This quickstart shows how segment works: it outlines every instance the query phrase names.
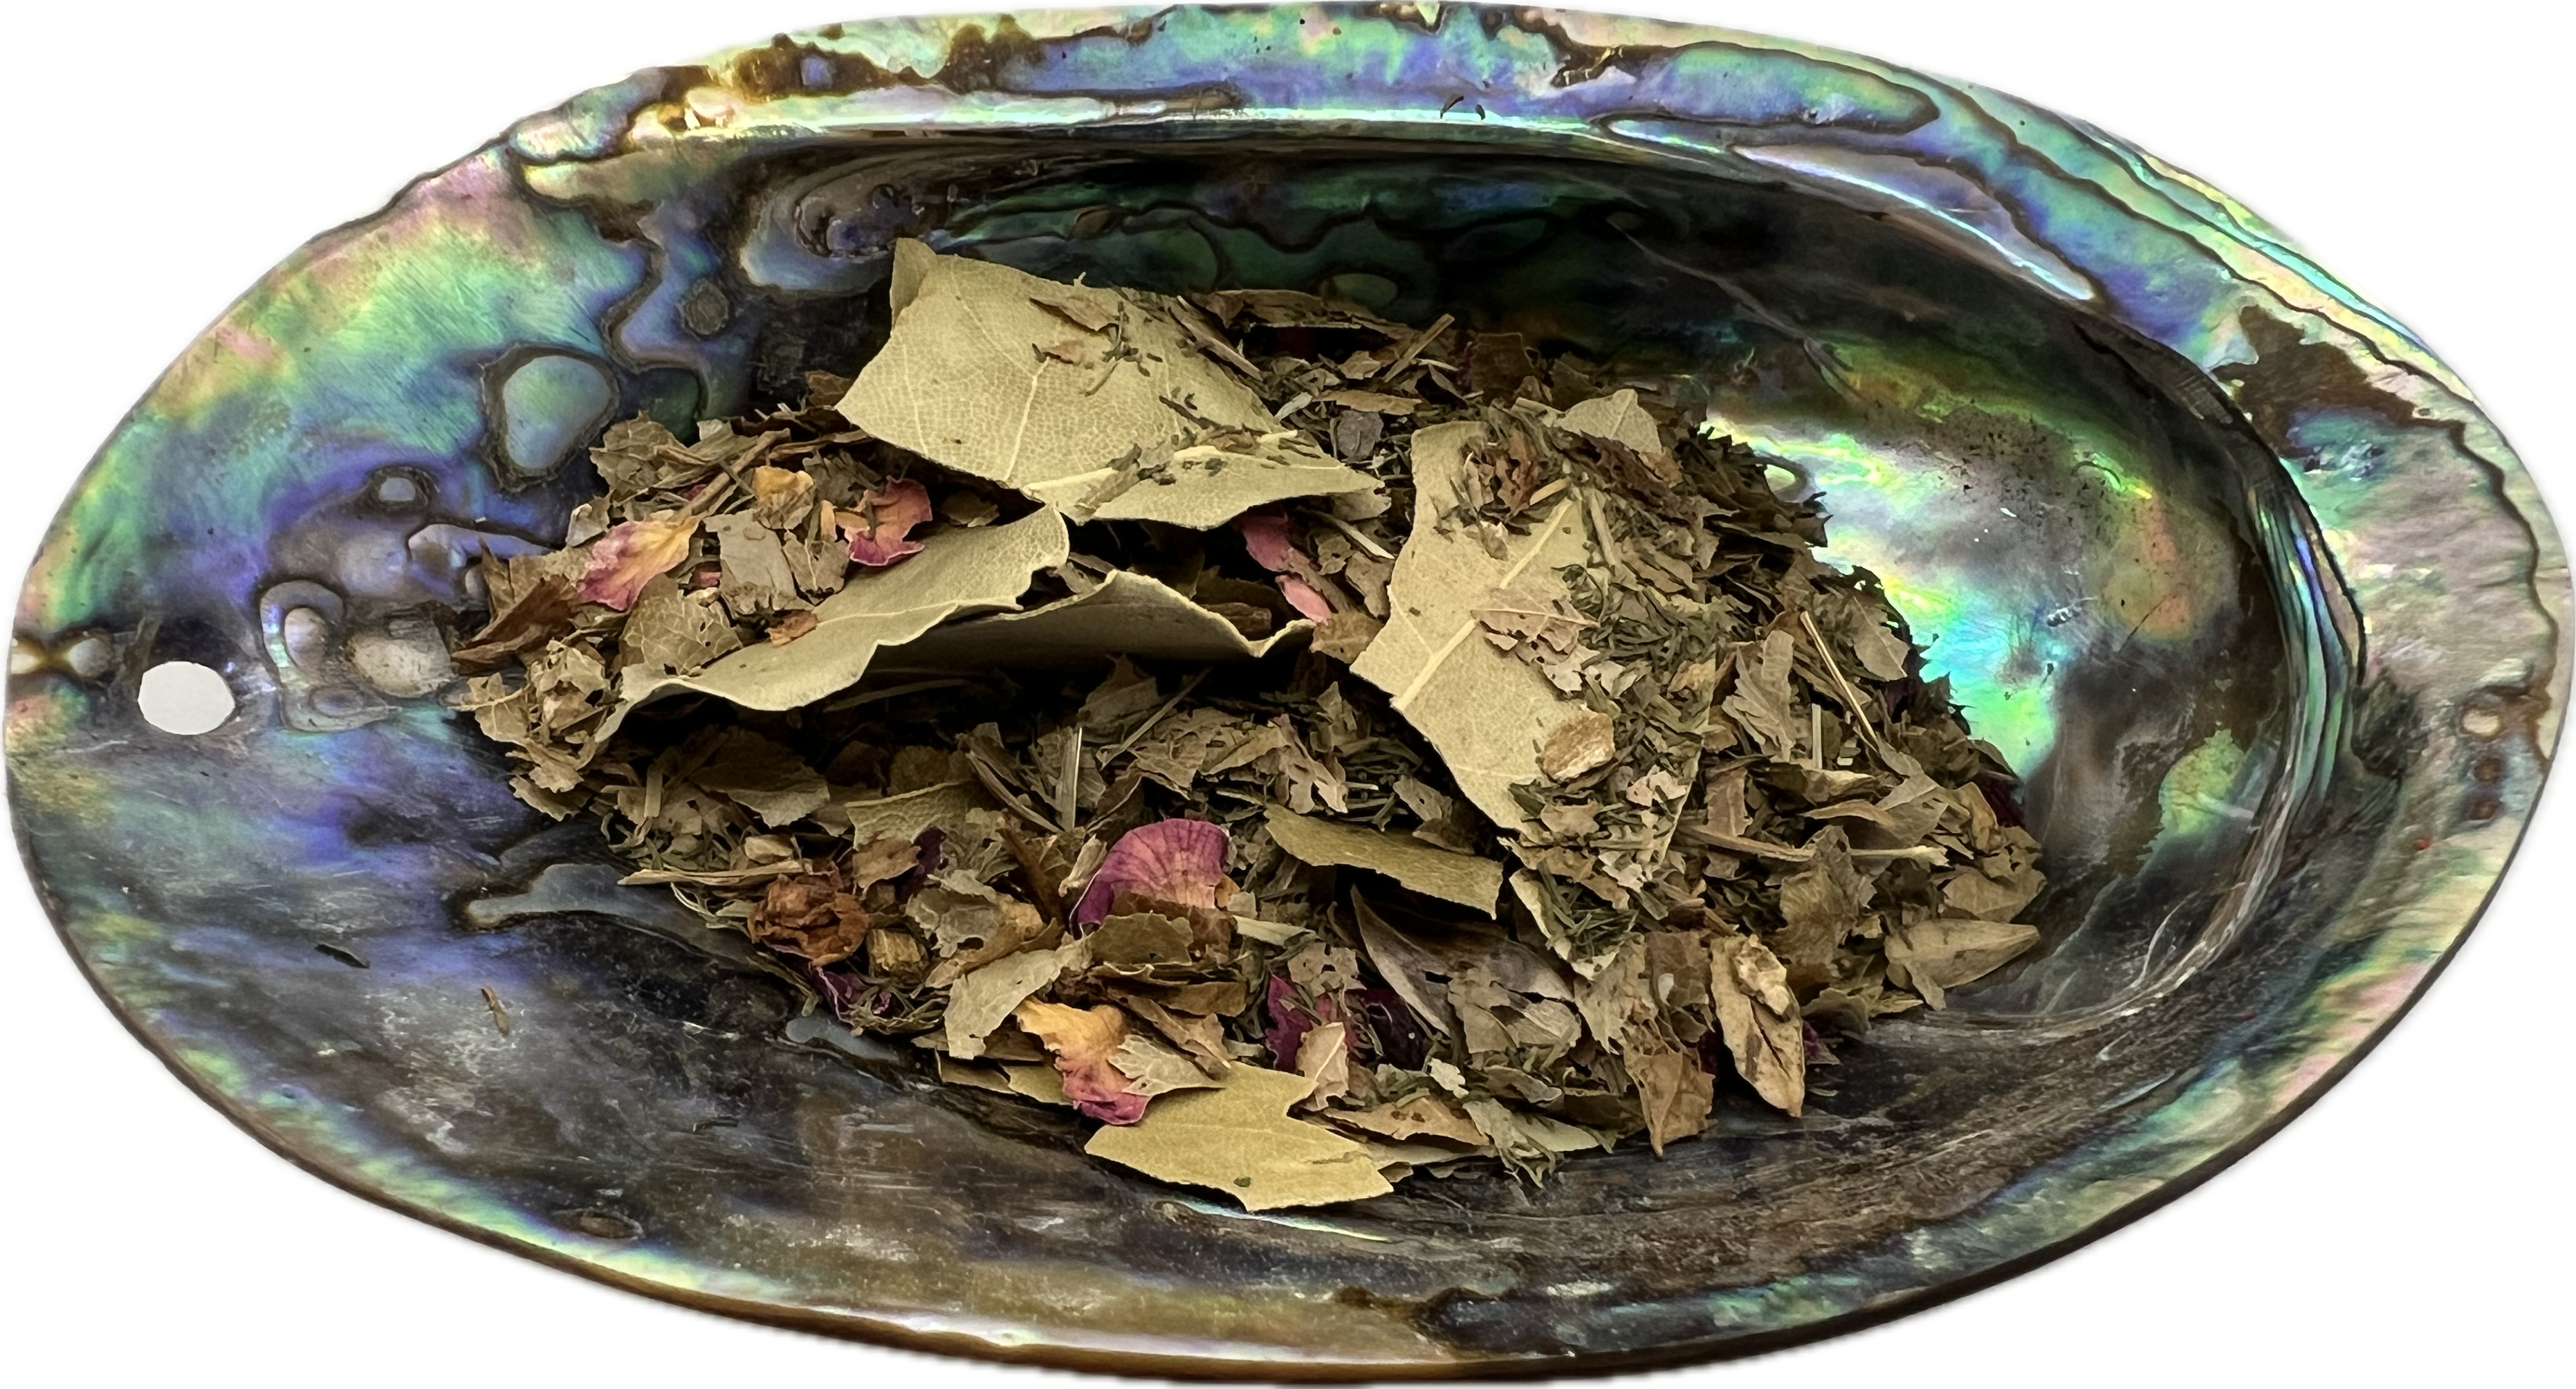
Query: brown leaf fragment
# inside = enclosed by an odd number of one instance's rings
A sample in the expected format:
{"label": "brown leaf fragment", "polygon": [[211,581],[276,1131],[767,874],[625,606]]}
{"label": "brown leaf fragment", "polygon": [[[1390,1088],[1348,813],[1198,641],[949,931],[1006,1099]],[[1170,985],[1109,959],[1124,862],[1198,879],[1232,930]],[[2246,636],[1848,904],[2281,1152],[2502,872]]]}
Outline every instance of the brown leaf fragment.
{"label": "brown leaf fragment", "polygon": [[1886,948],[1890,979],[1913,989],[1935,1009],[1946,1007],[1946,991],[1984,977],[2031,948],[2039,939],[2039,931],[2027,925],[1939,917],[1889,931]]}
{"label": "brown leaf fragment", "polygon": [[1977,869],[1968,867],[1940,878],[1943,903],[1950,912],[1989,921],[2008,922],[2038,895],[2046,880],[2035,870],[2026,868],[2007,882],[1997,882]]}
{"label": "brown leaf fragment", "polygon": [[1779,901],[1784,926],[1771,937],[1771,947],[1787,965],[1792,979],[1809,988],[1827,978],[1834,951],[1860,923],[1861,914],[1874,898],[1874,885],[1853,867],[1843,830],[1833,825],[1813,836],[1807,846],[1813,855],[1807,866],[1781,880]]}
{"label": "brown leaf fragment", "polygon": [[868,930],[864,943],[867,967],[870,972],[908,986],[919,982],[928,969],[928,957],[919,940],[908,932],[897,928],[879,927]]}
{"label": "brown leaf fragment", "polygon": [[488,985],[481,988],[481,996],[498,1032],[506,1038],[512,1032],[512,1024],[509,1014],[495,990]]}
{"label": "brown leaf fragment", "polygon": [[1330,1117],[1334,1123],[1398,1140],[1432,1137],[1472,1147],[1482,1147],[1488,1140],[1458,1104],[1435,1094],[1426,1093],[1374,1109],[1335,1111]]}
{"label": "brown leaf fragment", "polygon": [[786,747],[741,728],[727,727],[715,733],[693,778],[700,785],[753,811],[766,826],[790,825],[831,800],[829,784]]}
{"label": "brown leaf fragment", "polygon": [[763,527],[783,531],[795,529],[814,516],[817,494],[815,479],[808,473],[764,464],[753,467],[748,474],[754,500],[753,515]]}
{"label": "brown leaf fragment", "polygon": [[1083,942],[1076,941],[1052,951],[1035,951],[1008,956],[962,975],[951,990],[943,1025],[946,1053],[963,1061],[983,1055],[985,1039],[1028,998],[1055,981],[1059,975],[1088,961]]}
{"label": "brown leaf fragment", "polygon": [[1796,1118],[1803,1112],[1805,1053],[1803,1020],[1782,964],[1762,943],[1750,937],[1724,933],[1711,937],[1711,982],[1720,1031],[1739,1073],[1765,1101]]}
{"label": "brown leaf fragment", "polygon": [[1165,963],[1186,963],[1190,958],[1194,936],[1190,922],[1150,911],[1107,916],[1088,937],[1092,958],[1096,964],[1141,966]]}
{"label": "brown leaf fragment", "polygon": [[570,629],[572,616],[580,601],[573,582],[563,575],[540,575],[507,609],[497,613],[467,644],[450,653],[457,670],[467,673],[482,673],[498,668],[506,658],[539,646]]}
{"label": "brown leaf fragment", "polygon": [[1349,664],[1358,661],[1383,629],[1382,621],[1359,609],[1346,609],[1335,612],[1316,626],[1310,645],[1317,652]]}
{"label": "brown leaf fragment", "polygon": [[1220,1088],[1182,1091],[1156,1099],[1141,1121],[1131,1126],[1103,1126],[1085,1145],[1086,1152],[1166,1181],[1207,1187],[1232,1197],[1249,1210],[1328,1204],[1386,1194],[1394,1188],[1378,1171],[1365,1146],[1317,1125],[1288,1117],[1286,1110],[1312,1092],[1314,1085],[1306,1076],[1238,1065]]}
{"label": "brown leaf fragment", "polygon": [[1611,715],[1587,708],[1572,715],[1559,724],[1542,747],[1539,763],[1540,773],[1553,780],[1568,781],[1608,764],[1615,756],[1614,725]]}
{"label": "brown leaf fragment", "polygon": [[1295,1106],[1301,1109],[1318,1111],[1349,1092],[1350,1086],[1350,1046],[1346,1024],[1331,1021],[1311,1028],[1300,1041],[1293,1069],[1314,1083],[1313,1091]]}
{"label": "brown leaf fragment", "polygon": [[1792,760],[1807,727],[1792,690],[1796,643],[1786,632],[1773,630],[1760,643],[1742,648],[1737,658],[1735,689],[1721,704],[1722,710],[1761,745],[1768,756],[1781,761]]}
{"label": "brown leaf fragment", "polygon": [[766,629],[765,638],[772,645],[785,645],[815,630],[819,622],[811,610],[799,608],[783,613]]}
{"label": "brown leaf fragment", "polygon": [[1223,1025],[1216,1016],[1175,1010],[1153,995],[1134,991],[1112,990],[1114,996],[1133,1016],[1149,1025],[1188,1055],[1193,1064],[1206,1076],[1223,1078],[1233,1065],[1225,1050]]}
{"label": "brown leaf fragment", "polygon": [[1702,1132],[1707,1126],[1713,1102],[1714,1078],[1701,1069],[1690,1053],[1661,1046],[1649,1033],[1633,1037],[1626,1051],[1626,1069],[1637,1086],[1652,1148],[1659,1156],[1667,1143]]}

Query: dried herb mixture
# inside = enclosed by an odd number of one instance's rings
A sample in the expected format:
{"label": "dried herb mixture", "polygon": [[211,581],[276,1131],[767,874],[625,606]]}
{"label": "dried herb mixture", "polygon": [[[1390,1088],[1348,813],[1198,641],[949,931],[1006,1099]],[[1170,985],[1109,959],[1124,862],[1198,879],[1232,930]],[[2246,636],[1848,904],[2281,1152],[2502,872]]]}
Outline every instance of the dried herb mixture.
{"label": "dried herb mixture", "polygon": [[1535,1180],[1571,1154],[1642,1138],[1656,1150],[1707,1129],[1718,1090],[1738,1086],[1794,1117],[1837,1041],[1997,970],[2037,940],[2017,918],[2043,886],[2000,759],[1971,735],[1870,576],[1821,565],[1822,514],[1776,494],[1752,452],[1692,427],[1682,381],[1626,378],[1510,334],[1390,323],[1353,304],[1270,290],[1171,297],[1047,280],[905,242],[894,261],[891,338],[851,381],[817,373],[797,406],[701,425],[688,443],[646,417],[611,425],[592,454],[606,492],[574,512],[563,550],[485,564],[489,618],[454,646],[473,717],[509,752],[517,794],[554,818],[596,817],[640,884],[663,884],[851,1029],[910,1041],[944,1080],[1071,1106],[1098,1122],[1087,1152],[1261,1208],[1366,1198],[1411,1173],[1494,1159]]}

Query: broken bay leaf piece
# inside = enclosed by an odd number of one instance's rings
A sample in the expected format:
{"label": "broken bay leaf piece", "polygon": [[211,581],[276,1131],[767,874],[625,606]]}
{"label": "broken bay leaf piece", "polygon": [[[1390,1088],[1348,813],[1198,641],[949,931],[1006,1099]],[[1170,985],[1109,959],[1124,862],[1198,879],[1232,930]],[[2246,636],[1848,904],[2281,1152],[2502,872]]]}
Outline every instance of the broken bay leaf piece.
{"label": "broken bay leaf piece", "polygon": [[1094,962],[1107,965],[1187,964],[1194,938],[1190,922],[1150,911],[1107,916],[1089,937]]}
{"label": "broken bay leaf piece", "polygon": [[953,615],[1012,606],[1027,589],[1032,574],[1064,562],[1070,537],[1060,514],[1047,508],[1010,524],[956,532],[901,564],[863,575],[815,607],[816,628],[787,645],[757,644],[729,653],[695,676],[649,678],[620,689],[621,703],[609,714],[598,737],[603,741],[635,706],[677,690],[705,694],[754,710],[784,710],[815,702],[859,682],[883,648],[912,640]]}
{"label": "broken bay leaf piece", "polygon": [[1110,1056],[1110,1064],[1126,1079],[1129,1092],[1149,1098],[1176,1090],[1208,1088],[1216,1083],[1189,1056],[1151,1035],[1131,1029]]}
{"label": "broken bay leaf piece", "polygon": [[1413,528],[1389,581],[1388,622],[1351,669],[1390,695],[1392,705],[1441,755],[1466,798],[1498,826],[1515,829],[1525,817],[1510,787],[1536,778],[1540,749],[1563,723],[1587,710],[1563,700],[1541,671],[1486,641],[1473,610],[1498,589],[1511,588],[1540,602],[1562,600],[1568,593],[1557,571],[1589,562],[1581,508],[1562,498],[1523,534],[1501,533],[1499,558],[1469,525],[1443,531],[1444,517],[1461,502],[1460,480],[1468,449],[1490,437],[1482,424],[1461,422],[1433,426],[1415,433],[1411,445],[1417,491]]}
{"label": "broken bay leaf piece", "polygon": [[1713,1104],[1713,1078],[1700,1069],[1692,1053],[1632,1042],[1626,1053],[1626,1068],[1637,1087],[1652,1149],[1660,1155],[1667,1143],[1705,1130]]}
{"label": "broken bay leaf piece", "polygon": [[1722,711],[1759,742],[1765,752],[1775,760],[1791,761],[1807,724],[1798,715],[1793,685],[1795,642],[1785,631],[1773,630],[1759,644],[1746,647],[1737,659],[1734,691],[1721,703]]}
{"label": "broken bay leaf piece", "polygon": [[1652,456],[1665,451],[1652,417],[1641,407],[1636,390],[1623,388],[1610,395],[1582,401],[1563,412],[1554,423],[1567,431],[1622,444],[1641,456]]}
{"label": "broken bay leaf piece", "polygon": [[1418,1094],[1407,1099],[1370,1110],[1334,1112],[1331,1117],[1336,1123],[1398,1140],[1429,1136],[1473,1147],[1486,1143],[1484,1135],[1454,1102],[1435,1094]]}
{"label": "broken bay leaf piece", "polygon": [[1946,991],[1983,977],[2028,950],[2039,938],[2039,931],[2027,925],[1947,918],[1922,921],[1890,931],[1885,945],[1890,978],[1920,994],[1935,1009],[1946,1007]]}
{"label": "broken bay leaf piece", "polygon": [[1413,837],[1376,830],[1319,817],[1301,816],[1279,805],[1265,809],[1265,823],[1274,842],[1290,856],[1314,866],[1337,865],[1361,868],[1388,876],[1406,888],[1493,916],[1504,876],[1502,865],[1492,860],[1437,848]]}
{"label": "broken bay leaf piece", "polygon": [[906,646],[899,657],[907,668],[938,669],[1093,659],[1105,654],[1202,661],[1256,659],[1303,637],[1310,625],[1299,621],[1260,641],[1250,639],[1225,618],[1151,577],[1118,569],[1090,591],[1025,611],[983,617],[938,628]]}
{"label": "broken bay leaf piece", "polygon": [[1312,1123],[1288,1117],[1287,1109],[1311,1094],[1315,1083],[1303,1075],[1237,1065],[1218,1088],[1175,1092],[1156,1099],[1141,1121],[1131,1126],[1104,1126],[1085,1144],[1085,1152],[1166,1181],[1213,1188],[1254,1211],[1364,1199],[1393,1191],[1362,1144]]}
{"label": "broken bay leaf piece", "polygon": [[787,747],[745,729],[730,727],[716,730],[693,777],[698,784],[751,810],[765,826],[774,828],[796,822],[831,800],[828,784]]}
{"label": "broken bay leaf piece", "polygon": [[1711,938],[1711,987],[1720,1030],[1740,1076],[1766,1101],[1795,1118],[1802,1113],[1805,1069],[1804,1024],[1781,962],[1761,942],[1745,935],[1719,934]]}
{"label": "broken bay leaf piece", "polygon": [[1614,722],[1609,715],[1586,707],[1559,723],[1541,748],[1539,770],[1551,780],[1568,781],[1608,764],[1615,757]]}
{"label": "broken bay leaf piece", "polygon": [[880,836],[891,836],[910,841],[934,825],[944,828],[962,825],[968,812],[988,807],[991,802],[978,783],[948,782],[884,798],[844,803],[842,808],[849,821],[852,841],[861,846]]}
{"label": "broken bay leaf piece", "polygon": [[[1180,446],[1168,465],[1107,500],[1096,515],[1208,528],[1254,507],[1290,497],[1370,490],[1376,482],[1297,442],[1231,368],[1209,357],[1177,316],[1173,302],[1151,294],[1047,281],[1004,265],[935,253],[919,241],[896,245],[894,279],[910,296],[897,302],[891,336],[835,408],[871,435],[965,473],[1009,486],[1035,498],[1070,507],[1118,480],[1121,460]],[[1241,432],[1263,442],[1255,446],[1190,443],[1210,431]]]}
{"label": "broken bay leaf piece", "polygon": [[1005,957],[962,975],[951,990],[944,1019],[945,1052],[963,1061],[982,1056],[986,1038],[1025,1001],[1068,969],[1082,967],[1088,960],[1087,947],[1079,940],[1053,950],[1028,951]]}

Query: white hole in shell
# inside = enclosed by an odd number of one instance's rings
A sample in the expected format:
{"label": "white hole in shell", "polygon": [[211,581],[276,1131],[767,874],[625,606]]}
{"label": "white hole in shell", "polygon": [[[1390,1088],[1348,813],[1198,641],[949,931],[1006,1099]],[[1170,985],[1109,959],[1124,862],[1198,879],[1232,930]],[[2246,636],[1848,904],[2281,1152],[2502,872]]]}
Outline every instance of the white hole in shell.
{"label": "white hole in shell", "polygon": [[158,664],[144,673],[138,691],[138,702],[145,720],[160,731],[183,736],[199,735],[215,729],[231,717],[237,705],[234,696],[221,674],[200,663],[177,661]]}

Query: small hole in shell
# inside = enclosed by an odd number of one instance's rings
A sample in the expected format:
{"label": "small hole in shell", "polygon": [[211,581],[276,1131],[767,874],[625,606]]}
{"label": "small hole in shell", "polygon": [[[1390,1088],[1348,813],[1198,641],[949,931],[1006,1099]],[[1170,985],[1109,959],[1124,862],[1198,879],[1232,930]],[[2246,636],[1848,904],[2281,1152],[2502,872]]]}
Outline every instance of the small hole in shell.
{"label": "small hole in shell", "polygon": [[2466,709],[2460,717],[2460,728],[2471,736],[2482,739],[2495,737],[2503,730],[2504,724],[2502,716],[2497,710],[2480,706]]}
{"label": "small hole in shell", "polygon": [[143,673],[138,692],[138,704],[146,721],[162,732],[191,737],[214,730],[232,716],[237,702],[222,675],[209,667],[192,662],[176,661],[157,665]]}

